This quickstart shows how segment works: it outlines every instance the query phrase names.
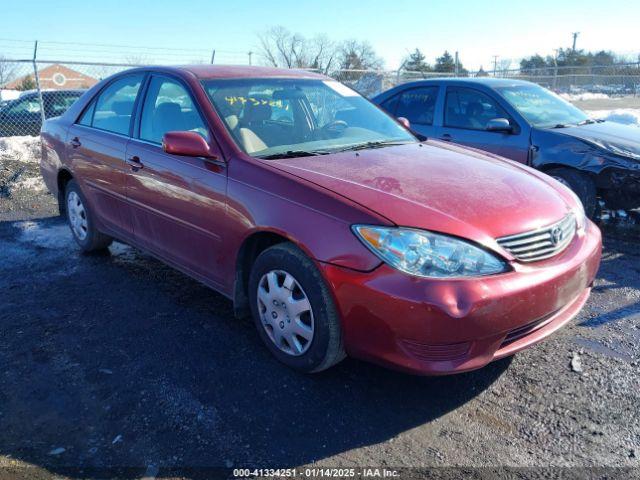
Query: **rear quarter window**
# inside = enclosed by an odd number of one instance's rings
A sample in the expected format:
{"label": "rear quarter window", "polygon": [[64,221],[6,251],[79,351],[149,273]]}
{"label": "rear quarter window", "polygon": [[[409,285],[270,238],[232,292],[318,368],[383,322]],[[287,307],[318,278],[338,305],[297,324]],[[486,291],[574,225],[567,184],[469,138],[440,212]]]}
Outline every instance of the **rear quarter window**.
{"label": "rear quarter window", "polygon": [[136,98],[142,82],[143,74],[138,75],[130,75],[116,80],[105,88],[94,101],[92,106],[85,111],[79,122],[84,125],[88,125],[89,119],[89,114],[91,114],[90,126],[103,130],[111,132],[125,135],[129,134],[130,125]]}

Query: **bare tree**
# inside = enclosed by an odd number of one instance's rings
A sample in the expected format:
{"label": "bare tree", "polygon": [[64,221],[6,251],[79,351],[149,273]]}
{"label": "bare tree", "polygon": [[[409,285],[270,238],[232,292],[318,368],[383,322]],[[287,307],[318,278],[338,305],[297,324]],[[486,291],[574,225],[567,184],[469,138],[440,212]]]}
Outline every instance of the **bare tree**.
{"label": "bare tree", "polygon": [[150,63],[145,55],[141,54],[131,54],[133,55],[128,55],[124,57],[124,63],[128,64],[129,65],[147,65]]}
{"label": "bare tree", "polygon": [[337,75],[336,78],[341,81],[347,82],[359,80],[370,74],[361,71],[372,70],[377,70],[383,68],[383,60],[377,56],[373,48],[367,41],[352,40],[354,39],[343,42],[338,51],[338,63],[341,70]]}
{"label": "bare tree", "polygon": [[0,87],[12,80],[13,78],[16,66],[14,62],[12,62],[5,57],[0,55]]}
{"label": "bare tree", "polygon": [[274,41],[273,37],[274,33],[274,29],[269,30],[269,31],[261,33],[257,35],[259,43],[258,52],[263,58],[264,61],[267,65],[275,67],[279,67],[280,65],[276,48],[274,45]]}
{"label": "bare tree", "polygon": [[330,40],[326,35],[318,35],[309,42],[309,55],[310,61],[308,66],[313,69],[317,70],[324,74],[329,74],[331,70],[337,62],[337,56],[338,52],[335,43]]}
{"label": "bare tree", "polygon": [[501,76],[506,76],[512,64],[512,60],[507,58],[499,60],[497,69]]}
{"label": "bare tree", "polygon": [[264,63],[270,66],[288,68],[305,68],[314,69],[327,74],[336,63],[337,52],[335,44],[325,35],[319,35],[311,39],[307,39],[301,34],[292,32],[281,26],[276,26],[258,35],[258,52]]}
{"label": "bare tree", "polygon": [[265,60],[267,64],[275,67],[298,68],[302,68],[307,66],[306,49],[306,40],[302,35],[293,33],[281,26],[276,26],[258,35],[259,45],[259,53]]}
{"label": "bare tree", "polygon": [[373,70],[382,68],[384,62],[381,58],[377,56],[373,48],[368,42],[352,39],[344,42],[341,46],[339,52],[340,64],[340,68],[344,70]]}
{"label": "bare tree", "polygon": [[361,70],[380,69],[383,65],[383,61],[378,57],[370,44],[364,41],[350,40],[337,44],[329,39],[326,35],[321,35],[308,39],[298,33],[294,33],[281,26],[275,26],[258,35],[258,52],[265,64],[276,67],[313,69],[328,75],[334,69]]}

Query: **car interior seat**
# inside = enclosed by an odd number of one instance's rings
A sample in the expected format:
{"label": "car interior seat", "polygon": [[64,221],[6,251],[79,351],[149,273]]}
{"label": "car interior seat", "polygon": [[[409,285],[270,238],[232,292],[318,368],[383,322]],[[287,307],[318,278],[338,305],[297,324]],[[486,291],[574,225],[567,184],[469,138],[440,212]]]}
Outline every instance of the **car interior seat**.
{"label": "car interior seat", "polygon": [[121,133],[128,132],[131,116],[133,110],[134,102],[126,100],[127,101],[114,101],[111,106],[111,110],[103,112],[95,112],[93,126],[110,131]]}
{"label": "car interior seat", "polygon": [[247,152],[251,153],[269,148],[264,139],[270,138],[271,128],[265,122],[271,118],[272,109],[270,105],[266,103],[247,103],[244,109],[242,118],[239,123],[238,135],[241,142]]}
{"label": "car interior seat", "polygon": [[468,103],[466,110],[466,119],[469,127],[476,128],[484,128],[486,122],[483,121],[483,116],[484,108],[482,104],[477,101]]}
{"label": "car interior seat", "polygon": [[153,116],[151,128],[152,128],[151,137],[154,141],[160,142],[165,133],[171,131],[184,131],[189,130],[185,117],[179,104],[175,102],[163,102],[156,106]]}

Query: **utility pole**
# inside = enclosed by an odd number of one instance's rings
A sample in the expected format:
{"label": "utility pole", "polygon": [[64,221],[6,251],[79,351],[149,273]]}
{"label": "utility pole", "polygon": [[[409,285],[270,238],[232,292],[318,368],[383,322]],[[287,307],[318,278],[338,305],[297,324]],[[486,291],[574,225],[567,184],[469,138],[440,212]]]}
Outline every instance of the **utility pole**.
{"label": "utility pole", "polygon": [[554,59],[553,57],[554,66],[553,88],[554,91],[557,91],[557,87],[558,67],[557,60],[559,51],[558,49],[554,49]]}
{"label": "utility pole", "polygon": [[458,51],[455,51],[455,68],[454,66],[455,72],[455,77],[458,77],[459,73],[459,55]]}
{"label": "utility pole", "polygon": [[215,55],[216,51],[214,48],[212,51],[211,59],[210,63],[213,64],[214,64]]}
{"label": "utility pole", "polygon": [[577,38],[580,33],[581,32],[573,32],[572,34],[573,38],[572,49],[574,53],[576,50],[576,42]]}
{"label": "utility pole", "polygon": [[499,57],[498,55],[494,55],[493,58],[494,59],[493,76],[496,77],[497,69],[497,61]]}
{"label": "utility pole", "polygon": [[45,114],[45,110],[40,82],[37,61],[38,41],[35,41],[32,62],[33,67],[34,71],[34,78],[38,96],[38,100],[40,105],[40,111],[41,119],[43,126],[46,119]]}
{"label": "utility pole", "polygon": [[253,65],[252,64],[252,58],[253,52],[251,51],[248,52],[248,56],[249,66]]}

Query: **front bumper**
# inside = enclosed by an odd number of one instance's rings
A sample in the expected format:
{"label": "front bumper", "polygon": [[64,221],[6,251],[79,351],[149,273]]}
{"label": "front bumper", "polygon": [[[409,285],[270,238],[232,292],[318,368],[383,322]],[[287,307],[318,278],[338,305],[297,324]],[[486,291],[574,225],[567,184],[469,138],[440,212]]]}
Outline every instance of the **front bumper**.
{"label": "front bumper", "polygon": [[597,186],[605,201],[608,208],[615,209],[634,209],[640,207],[640,169],[632,170],[626,170],[614,168],[610,168],[603,171],[597,178]]}
{"label": "front bumper", "polygon": [[501,275],[459,280],[433,280],[408,276],[384,264],[371,272],[364,273],[326,264],[321,265],[325,277],[330,284],[342,319],[345,349],[348,355],[412,373],[430,375],[456,373],[480,368],[492,361],[515,353],[541,340],[571,320],[579,311],[586,301],[599,266],[601,254],[601,235],[597,227],[589,221],[585,233],[579,234],[563,252],[550,259],[530,264],[512,263],[513,271]]}

